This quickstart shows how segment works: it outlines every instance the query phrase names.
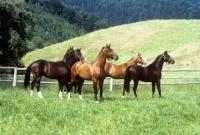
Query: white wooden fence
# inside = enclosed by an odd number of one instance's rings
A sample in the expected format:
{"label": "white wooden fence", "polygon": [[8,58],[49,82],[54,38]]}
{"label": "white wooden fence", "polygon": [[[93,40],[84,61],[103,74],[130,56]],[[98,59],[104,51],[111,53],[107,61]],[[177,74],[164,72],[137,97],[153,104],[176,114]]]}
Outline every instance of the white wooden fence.
{"label": "white wooden fence", "polygon": [[[200,84],[200,69],[164,69],[163,68],[162,73],[167,75],[163,75],[162,80],[173,80],[173,82],[168,81],[161,82],[162,85],[175,85],[192,84]],[[0,67],[1,71],[3,69],[7,70],[6,69],[14,70],[14,74],[0,74],[0,82],[12,82],[14,87],[15,86],[16,86],[18,82],[21,83],[25,81],[17,78],[24,77],[24,75],[18,75],[18,71],[25,71],[26,69],[27,68],[9,67]],[[110,85],[110,91],[112,91],[113,87],[113,85],[123,85],[122,81],[120,81],[120,82],[116,80],[115,84],[113,79],[109,77],[106,79],[110,79],[109,83],[103,83],[109,85]],[[52,84],[58,84],[57,80],[56,80],[52,82],[46,81],[41,81],[41,83]],[[13,79],[3,79],[3,76],[11,77]],[[148,85],[151,83],[146,83],[140,82],[140,84],[144,85]],[[189,75],[184,75],[187,74],[191,74],[192,72],[193,76]],[[92,84],[92,82],[88,83],[83,83],[86,84]],[[183,75],[182,76],[183,71],[185,74]],[[175,73],[178,73],[178,75],[175,75]],[[183,81],[184,79],[188,81]],[[174,80],[178,80],[179,81],[174,81]]]}

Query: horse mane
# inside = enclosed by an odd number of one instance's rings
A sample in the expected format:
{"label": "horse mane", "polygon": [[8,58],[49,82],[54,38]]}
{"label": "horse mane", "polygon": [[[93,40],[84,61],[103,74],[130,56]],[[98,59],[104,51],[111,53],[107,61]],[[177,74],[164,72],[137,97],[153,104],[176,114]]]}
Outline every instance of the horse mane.
{"label": "horse mane", "polygon": [[63,61],[65,61],[71,59],[71,58],[75,53],[75,51],[70,52],[68,55],[66,55],[64,56]]}
{"label": "horse mane", "polygon": [[131,58],[126,62],[123,63],[125,63],[129,62],[136,58],[138,56],[135,56]]}
{"label": "horse mane", "polygon": [[[161,71],[163,66],[164,60],[163,56],[162,58],[163,54],[161,54],[156,57],[156,58],[149,66],[151,65],[156,67],[160,69]],[[159,64],[157,63],[161,63],[161,65],[157,65]],[[160,61],[161,61],[162,62],[160,62]]]}
{"label": "horse mane", "polygon": [[[104,48],[108,47],[106,44],[106,47],[102,47],[101,51],[99,53],[96,58],[92,63],[96,61],[97,61],[97,59],[103,50]],[[110,46],[109,47],[110,49]]]}

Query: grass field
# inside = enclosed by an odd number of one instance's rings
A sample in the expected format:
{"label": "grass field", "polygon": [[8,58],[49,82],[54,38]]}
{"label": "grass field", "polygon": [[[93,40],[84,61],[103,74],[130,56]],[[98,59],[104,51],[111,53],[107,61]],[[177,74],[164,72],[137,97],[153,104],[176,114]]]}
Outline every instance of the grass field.
{"label": "grass field", "polygon": [[108,85],[104,85],[104,95],[103,93],[104,101],[97,103],[93,101],[93,93],[91,85],[83,85],[83,100],[78,100],[78,93],[72,93],[72,98],[67,101],[67,96],[63,95],[64,99],[59,99],[57,92],[57,85],[49,85],[41,84],[41,90],[44,97],[43,99],[39,99],[36,90],[31,98],[30,91],[25,89],[20,85],[16,87],[12,87],[11,84],[1,83],[0,86],[0,113],[1,111],[0,120],[0,134],[10,135],[13,134],[35,134],[33,135],[56,134],[83,135],[106,135],[104,134],[115,135],[145,134],[152,135],[158,134],[167,135],[195,135],[200,134],[200,94],[198,85],[169,85],[161,85],[163,98],[158,98],[158,92],[155,93],[155,98],[151,97],[151,85],[138,85],[138,99],[134,98],[132,91],[125,94],[125,98],[123,100],[121,97],[122,86],[114,86],[114,90],[110,93]]}
{"label": "grass field", "polygon": [[[78,93],[72,93],[72,98],[67,101],[67,96],[63,95],[64,99],[59,99],[57,90],[59,85],[41,85],[41,89],[44,99],[39,99],[36,90],[34,96],[30,97],[30,91],[24,90],[21,83],[13,88],[11,83],[0,82],[0,134],[11,135],[15,134],[18,135],[38,135],[57,134],[61,135],[65,134],[70,135],[196,135],[200,134],[200,96],[199,85],[161,85],[163,99],[158,97],[157,90],[155,98],[152,98],[151,85],[139,85],[137,90],[138,98],[134,98],[133,92],[125,94],[125,98],[121,99],[122,89],[121,85],[114,86],[113,91],[110,93],[108,85],[104,85],[104,101],[97,103],[93,101],[93,91],[91,85],[84,85],[82,90],[83,94],[83,100],[78,100]],[[169,54],[176,60],[176,65],[164,65],[163,69],[199,69],[200,65],[200,20],[153,20],[123,25],[97,31],[60,43],[55,44],[45,48],[28,53],[22,60],[26,66],[38,59],[43,59],[53,61],[61,60],[67,49],[71,46],[82,49],[83,55],[87,58],[88,62],[94,61],[102,47],[109,43],[113,49],[119,56],[119,60],[111,63],[119,64],[124,62],[135,56],[140,52],[149,64],[160,54],[169,49]],[[198,73],[189,73],[175,72],[167,75],[172,76],[199,76]],[[192,80],[187,78],[182,80],[187,82]]]}

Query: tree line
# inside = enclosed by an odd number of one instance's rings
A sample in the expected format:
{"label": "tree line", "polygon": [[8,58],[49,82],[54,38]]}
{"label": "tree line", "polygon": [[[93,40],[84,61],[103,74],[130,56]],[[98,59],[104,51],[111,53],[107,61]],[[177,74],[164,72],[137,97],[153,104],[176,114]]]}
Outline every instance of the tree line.
{"label": "tree line", "polygon": [[32,50],[39,48],[42,48],[49,45],[60,42],[65,41],[72,38],[77,37],[96,30],[104,28],[107,28],[111,26],[111,23],[106,19],[99,19],[99,17],[93,14],[88,13],[83,11],[78,8],[74,8],[70,6],[65,6],[59,1],[61,0],[25,0],[27,7],[26,9],[31,12],[36,20],[36,25],[28,30],[29,33],[33,39],[29,44],[29,49]]}
{"label": "tree line", "polygon": [[156,19],[199,19],[200,17],[200,1],[198,0],[119,0],[86,0],[82,1],[78,0],[61,0],[64,4],[78,7],[84,10],[95,14],[102,18],[107,18],[112,24],[113,25],[119,25],[123,24],[136,22],[141,21]]}

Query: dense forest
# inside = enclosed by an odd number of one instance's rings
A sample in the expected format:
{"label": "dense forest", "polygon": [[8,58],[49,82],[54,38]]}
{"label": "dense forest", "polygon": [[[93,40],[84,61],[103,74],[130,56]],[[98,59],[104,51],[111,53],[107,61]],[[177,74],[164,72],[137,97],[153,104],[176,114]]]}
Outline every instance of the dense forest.
{"label": "dense forest", "polygon": [[0,0],[0,66],[13,66],[24,67],[21,59],[27,52],[31,51],[51,45],[55,43],[61,42],[99,29],[111,27],[111,23],[106,19],[99,19],[99,17],[93,14],[83,11],[78,8],[75,8],[68,6],[63,5],[59,0]]}
{"label": "dense forest", "polygon": [[61,0],[25,0],[27,9],[29,11],[32,13],[36,21],[36,22],[35,26],[28,29],[27,29],[29,34],[32,38],[33,39],[28,42],[28,47],[30,51],[40,48],[42,48],[49,45],[60,42],[65,41],[72,38],[83,35],[89,32],[104,28],[107,28],[111,26],[111,23],[107,20],[109,19],[99,19],[99,17],[93,14],[86,12],[83,11],[78,8],[74,8],[69,6],[65,6],[59,1]]}
{"label": "dense forest", "polygon": [[119,0],[86,0],[61,0],[63,4],[74,6],[74,7],[78,7],[84,10],[97,15],[102,18],[107,18],[112,24],[113,25],[118,25],[135,22],[154,19],[199,19],[200,17],[200,1],[198,0]]}

